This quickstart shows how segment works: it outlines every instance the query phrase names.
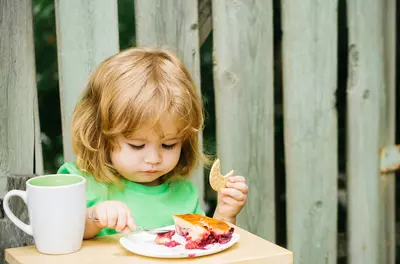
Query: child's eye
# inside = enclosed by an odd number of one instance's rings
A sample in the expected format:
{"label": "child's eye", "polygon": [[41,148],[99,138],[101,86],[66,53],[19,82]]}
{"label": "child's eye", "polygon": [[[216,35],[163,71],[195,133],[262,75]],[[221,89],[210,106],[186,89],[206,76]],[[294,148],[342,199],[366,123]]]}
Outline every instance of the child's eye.
{"label": "child's eye", "polygon": [[142,145],[137,145],[129,144],[131,148],[136,149],[138,150],[143,148],[145,145],[144,144]]}
{"label": "child's eye", "polygon": [[166,144],[162,144],[162,147],[165,149],[173,149],[176,145],[176,143],[168,145]]}

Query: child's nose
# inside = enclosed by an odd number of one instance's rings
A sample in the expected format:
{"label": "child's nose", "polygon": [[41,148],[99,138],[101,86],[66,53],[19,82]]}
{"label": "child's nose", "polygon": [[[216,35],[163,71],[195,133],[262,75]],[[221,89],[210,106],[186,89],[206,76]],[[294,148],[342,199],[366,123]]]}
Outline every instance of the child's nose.
{"label": "child's nose", "polygon": [[160,153],[157,149],[151,148],[153,149],[148,149],[150,150],[146,153],[145,160],[146,163],[155,164],[157,164],[161,162],[161,157]]}

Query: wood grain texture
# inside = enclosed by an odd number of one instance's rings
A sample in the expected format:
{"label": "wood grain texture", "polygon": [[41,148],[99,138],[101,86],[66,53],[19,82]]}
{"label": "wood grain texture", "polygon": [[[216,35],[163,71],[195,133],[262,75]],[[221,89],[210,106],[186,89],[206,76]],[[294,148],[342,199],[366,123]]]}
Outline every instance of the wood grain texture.
{"label": "wood grain texture", "polygon": [[[380,139],[380,147],[395,145],[396,115],[396,4],[397,0],[382,0],[383,24],[385,61],[384,69],[385,85],[381,92]],[[395,264],[396,240],[396,230],[395,226],[396,218],[396,208],[395,191],[396,185],[394,173],[380,175],[381,190],[380,219],[379,221],[382,225],[380,241],[380,258],[379,263]]]}
{"label": "wood grain texture", "polygon": [[347,119],[347,155],[348,159],[347,166],[348,188],[348,229],[349,249],[348,264],[374,264],[383,263],[379,261],[380,227],[380,187],[379,166],[380,126],[381,100],[385,82],[384,67],[383,14],[381,1],[367,0],[349,0],[347,4],[349,39],[349,66],[347,90],[347,106],[348,110]]}
{"label": "wood grain texture", "polygon": [[[33,175],[11,175],[7,177],[7,191],[16,190],[26,190],[26,181],[30,179],[36,175],[31,174]],[[27,221],[28,219],[28,214],[27,207],[23,200],[21,198],[17,197],[12,197],[10,200],[10,208],[13,213],[19,218],[23,221]]]}
{"label": "wood grain texture", "polygon": [[6,264],[5,259],[5,255],[4,253],[5,249],[19,247],[24,246],[33,245],[34,243],[33,237],[27,234],[20,229],[12,222],[7,218],[3,218],[5,219],[0,219],[0,234],[1,232],[0,240],[0,264]]}
{"label": "wood grain texture", "polygon": [[31,174],[33,171],[34,157],[34,99],[34,92],[36,88],[35,71],[35,64],[32,21],[32,10],[31,1],[22,1],[4,0],[0,2],[0,34],[1,38],[0,45],[0,197],[4,197],[6,184],[6,177],[14,173],[19,174]]}
{"label": "wood grain texture", "polygon": [[56,0],[55,4],[57,32],[58,64],[61,107],[62,119],[64,161],[74,161],[74,155],[72,151],[70,125],[72,114],[78,99],[87,81],[90,72],[103,60],[119,51],[118,21],[117,8],[117,0],[99,1],[73,0],[66,1]]}
{"label": "wood grain texture", "polygon": [[216,113],[217,145],[217,152],[221,162],[221,171],[224,175],[231,170],[235,169],[235,174],[244,176],[249,187],[248,201],[238,218],[238,225],[245,229],[271,241],[275,241],[274,169],[273,74],[273,36],[272,13],[272,1],[246,1],[217,0],[213,2],[214,74]]}
{"label": "wood grain texture", "polygon": [[[178,0],[171,0],[167,1],[161,0],[135,0],[135,12],[137,40],[138,46],[159,47],[168,49],[174,52],[180,57],[191,74],[200,95],[200,63],[198,13],[197,0],[191,0],[182,1]],[[200,204],[204,209],[204,173],[203,168],[201,165],[191,178],[196,185],[200,195]],[[199,140],[200,149],[202,149],[203,142],[201,134]]]}
{"label": "wood grain texture", "polygon": [[160,263],[179,264],[187,263],[194,264],[266,264],[293,264],[293,253],[270,242],[262,239],[234,225],[235,230],[240,236],[240,242],[229,249],[218,253],[202,257],[174,259],[151,258],[138,255],[130,252],[121,246],[119,242],[121,235],[103,236],[83,241],[82,249],[72,254],[52,255],[40,254],[35,247],[31,246],[19,248],[8,249],[6,252],[6,260],[11,264],[109,264],[156,264]]}
{"label": "wood grain texture", "polygon": [[199,31],[199,36],[200,46],[204,43],[210,34],[212,30],[212,0],[198,0],[199,2]]}
{"label": "wood grain texture", "polygon": [[335,94],[337,87],[337,1],[282,0],[283,57],[284,109],[284,140],[286,165],[287,225],[288,246],[294,253],[294,264],[306,264],[317,263],[332,264],[336,263],[337,249],[337,188],[338,166],[337,151],[338,147],[336,99]]}
{"label": "wood grain texture", "polygon": [[[14,223],[10,221],[8,217],[0,219],[0,264],[4,264],[4,250],[8,248],[20,247],[22,246],[33,245],[34,243],[33,237],[27,234],[18,228]],[[27,207],[22,199],[18,197],[12,197],[10,200],[10,208],[15,215],[24,222],[29,224],[29,220]],[[26,190],[25,182],[34,175],[12,175],[7,177],[7,190]]]}

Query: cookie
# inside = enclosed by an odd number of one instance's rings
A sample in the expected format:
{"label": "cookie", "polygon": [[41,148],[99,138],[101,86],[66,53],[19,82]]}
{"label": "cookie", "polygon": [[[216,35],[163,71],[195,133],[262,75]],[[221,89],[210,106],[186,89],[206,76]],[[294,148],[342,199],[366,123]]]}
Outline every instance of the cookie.
{"label": "cookie", "polygon": [[223,188],[225,187],[227,182],[229,178],[230,177],[234,175],[234,171],[232,170],[227,174],[226,175],[222,175],[220,171],[220,161],[218,158],[213,164],[210,171],[209,180],[210,184],[212,188],[213,189],[218,192]]}

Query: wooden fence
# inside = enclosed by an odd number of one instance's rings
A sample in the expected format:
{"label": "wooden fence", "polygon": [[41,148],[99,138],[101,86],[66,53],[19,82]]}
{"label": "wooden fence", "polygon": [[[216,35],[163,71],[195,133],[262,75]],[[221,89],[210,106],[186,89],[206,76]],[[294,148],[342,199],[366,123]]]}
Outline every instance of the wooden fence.
{"label": "wooden fence", "polygon": [[[274,130],[274,94],[275,70],[281,71],[283,84],[284,144],[286,169],[287,233],[287,247],[294,252],[295,264],[337,263],[338,127],[336,102],[338,59],[338,1],[286,0],[277,1],[265,0],[137,0],[132,2],[135,6],[136,45],[166,46],[177,52],[191,72],[200,90],[200,47],[209,34],[213,31],[213,53],[217,132],[217,153],[222,162],[223,172],[234,167],[239,174],[246,175],[250,190],[248,203],[239,218],[238,225],[270,241],[276,240],[276,210],[275,177]],[[394,174],[379,174],[379,148],[394,144],[395,120],[395,68],[396,0],[347,0],[348,50],[347,117],[347,132],[346,139],[348,207],[347,244],[348,263],[376,264],[395,263]],[[1,0],[0,8],[0,197],[4,194],[7,181],[21,177],[43,173],[36,84],[31,1]],[[69,128],[73,109],[90,71],[102,60],[119,51],[117,1],[55,0],[60,93],[65,161],[73,161]],[[273,5],[280,5],[282,31],[282,46],[274,46]],[[205,190],[203,169],[198,169],[193,179],[202,194]],[[4,232],[7,219],[0,219],[0,232]],[[14,241],[12,245],[17,246],[23,242]]]}

